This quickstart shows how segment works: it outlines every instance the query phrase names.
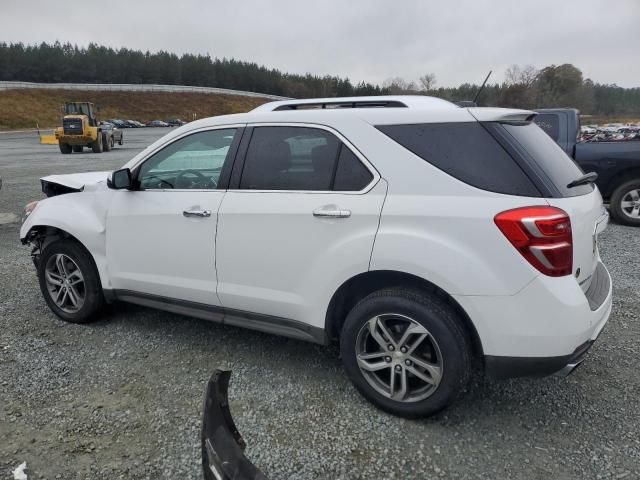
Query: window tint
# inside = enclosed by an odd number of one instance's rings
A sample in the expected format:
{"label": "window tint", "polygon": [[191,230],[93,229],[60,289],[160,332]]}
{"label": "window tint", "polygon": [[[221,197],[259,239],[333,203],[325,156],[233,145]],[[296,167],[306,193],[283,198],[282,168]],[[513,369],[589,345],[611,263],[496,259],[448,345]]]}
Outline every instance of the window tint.
{"label": "window tint", "polygon": [[557,115],[547,114],[539,114],[534,118],[534,122],[546,133],[556,142],[559,138],[559,118]]}
{"label": "window tint", "polygon": [[142,189],[215,189],[219,180],[222,168],[227,158],[236,130],[232,129],[223,129],[196,133],[180,139],[172,143],[155,154],[143,163],[138,174],[138,180]]}
{"label": "window tint", "polygon": [[253,132],[247,152],[240,185],[244,189],[279,190],[330,190],[339,149],[340,141],[331,133],[320,129],[301,127],[256,127]]}
{"label": "window tint", "polygon": [[337,191],[360,191],[372,181],[373,177],[371,173],[362,163],[349,148],[343,145],[340,152],[333,189]]}
{"label": "window tint", "polygon": [[443,123],[377,126],[379,130],[424,160],[454,177],[468,184],[482,189],[505,194],[539,197],[540,193],[521,168],[492,136],[477,122]]}
{"label": "window tint", "polygon": [[520,125],[516,124],[505,124],[501,125],[511,137],[531,159],[544,173],[551,180],[562,196],[568,197],[586,194],[594,190],[590,184],[567,188],[568,184],[584,174],[578,165],[550,138],[534,123]]}

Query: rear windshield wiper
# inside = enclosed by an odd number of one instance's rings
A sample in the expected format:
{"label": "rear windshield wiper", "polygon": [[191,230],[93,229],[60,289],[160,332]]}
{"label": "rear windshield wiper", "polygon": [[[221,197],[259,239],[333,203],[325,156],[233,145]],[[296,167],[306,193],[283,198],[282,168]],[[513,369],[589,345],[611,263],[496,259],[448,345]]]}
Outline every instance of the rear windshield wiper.
{"label": "rear windshield wiper", "polygon": [[590,172],[582,176],[571,182],[567,185],[567,188],[570,188],[591,183],[594,183],[598,177],[598,174],[594,172]]}

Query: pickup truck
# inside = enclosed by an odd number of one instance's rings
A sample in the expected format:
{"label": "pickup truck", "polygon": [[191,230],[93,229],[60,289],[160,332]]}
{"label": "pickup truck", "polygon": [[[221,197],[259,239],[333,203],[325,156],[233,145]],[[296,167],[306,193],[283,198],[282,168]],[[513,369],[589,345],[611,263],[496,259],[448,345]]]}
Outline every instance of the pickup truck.
{"label": "pickup truck", "polygon": [[537,109],[538,114],[534,120],[586,173],[593,172],[599,174],[596,183],[604,199],[609,202],[611,216],[619,223],[640,227],[640,141],[623,141],[577,142],[580,129],[579,111],[571,108]]}

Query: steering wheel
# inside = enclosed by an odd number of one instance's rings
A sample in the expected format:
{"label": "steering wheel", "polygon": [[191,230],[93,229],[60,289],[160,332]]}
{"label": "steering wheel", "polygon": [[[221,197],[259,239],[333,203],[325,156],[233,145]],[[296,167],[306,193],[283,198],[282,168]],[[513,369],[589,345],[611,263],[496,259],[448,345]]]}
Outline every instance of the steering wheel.
{"label": "steering wheel", "polygon": [[[174,180],[176,189],[185,188],[193,188],[194,185],[207,185],[208,183],[212,184],[213,188],[216,188],[217,186],[216,182],[210,178],[207,177],[198,170],[190,170],[185,170],[179,173]],[[184,177],[188,175],[192,175],[198,178],[191,181],[187,186],[183,186],[183,180],[188,181]]]}

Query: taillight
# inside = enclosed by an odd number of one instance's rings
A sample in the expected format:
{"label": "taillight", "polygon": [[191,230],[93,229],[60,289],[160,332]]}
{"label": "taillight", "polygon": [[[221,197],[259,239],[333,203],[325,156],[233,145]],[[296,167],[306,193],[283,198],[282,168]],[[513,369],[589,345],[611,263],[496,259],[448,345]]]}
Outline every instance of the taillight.
{"label": "taillight", "polygon": [[548,206],[535,206],[519,208],[502,212],[495,216],[494,221],[500,230],[529,263],[545,275],[556,277],[572,274],[573,248],[570,218],[567,213],[560,209]]}

